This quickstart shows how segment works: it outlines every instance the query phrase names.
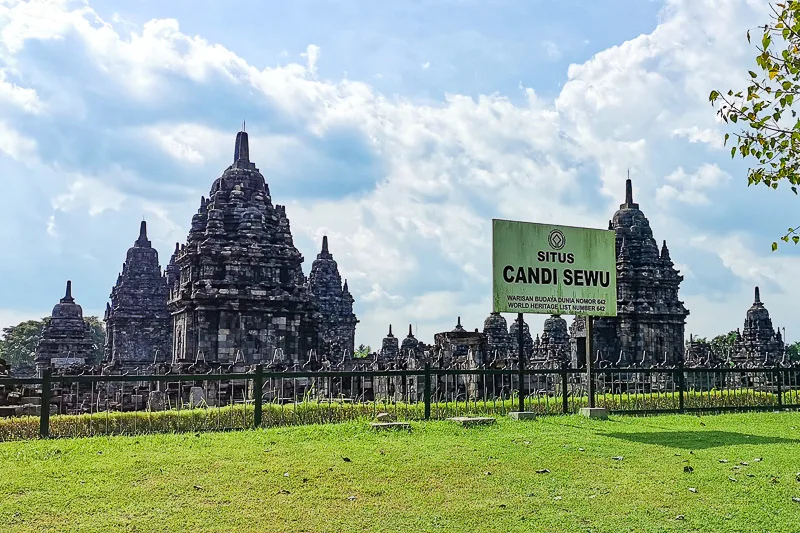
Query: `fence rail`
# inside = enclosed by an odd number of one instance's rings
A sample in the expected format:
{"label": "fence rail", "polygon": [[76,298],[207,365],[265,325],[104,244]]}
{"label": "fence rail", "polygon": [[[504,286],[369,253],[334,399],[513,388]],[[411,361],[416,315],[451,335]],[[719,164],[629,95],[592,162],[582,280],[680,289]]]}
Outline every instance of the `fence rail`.
{"label": "fence rail", "polygon": [[48,370],[40,378],[0,378],[0,440],[74,436],[238,429],[276,425],[334,422],[387,412],[405,420],[426,420],[466,414],[501,415],[520,408],[542,414],[570,414],[589,404],[589,393],[593,391],[594,404],[615,413],[640,414],[800,409],[800,367],[747,368],[693,368],[678,366],[671,368],[593,368],[591,388],[584,369],[567,367],[528,369],[435,368],[428,362],[421,369],[332,371],[268,371],[258,364],[246,372],[226,373],[220,369],[204,374],[96,375],[54,375]]}

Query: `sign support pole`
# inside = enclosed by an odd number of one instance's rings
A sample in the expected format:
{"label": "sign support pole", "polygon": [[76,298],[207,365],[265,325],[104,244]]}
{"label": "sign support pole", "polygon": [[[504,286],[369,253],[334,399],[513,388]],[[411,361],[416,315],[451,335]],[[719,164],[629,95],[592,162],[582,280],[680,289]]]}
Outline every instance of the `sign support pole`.
{"label": "sign support pole", "polygon": [[519,412],[524,412],[524,401],[525,397],[524,386],[524,374],[525,364],[524,343],[523,320],[523,313],[518,313],[518,352],[519,384]]}
{"label": "sign support pole", "polygon": [[593,331],[592,333],[593,320],[593,316],[586,316],[586,364],[587,374],[588,396],[588,408],[593,409],[596,407],[595,402],[595,378],[593,370]]}

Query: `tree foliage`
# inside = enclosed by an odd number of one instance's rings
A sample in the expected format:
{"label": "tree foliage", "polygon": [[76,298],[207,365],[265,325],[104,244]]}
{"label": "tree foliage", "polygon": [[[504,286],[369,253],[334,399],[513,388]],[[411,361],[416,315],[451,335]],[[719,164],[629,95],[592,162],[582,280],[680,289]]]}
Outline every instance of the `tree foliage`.
{"label": "tree foliage", "polygon": [[694,339],[697,343],[706,345],[711,349],[712,353],[719,355],[727,355],[733,347],[736,337],[736,331],[731,331],[725,334],[718,335],[709,341],[706,337],[697,337]]}
{"label": "tree foliage", "polygon": [[360,344],[354,353],[354,358],[358,359],[361,358],[367,358],[371,352],[371,347],[367,345]]}
{"label": "tree foliage", "polygon": [[[796,96],[800,93],[800,0],[788,0],[770,6],[772,10],[769,22],[758,29],[763,32],[759,43],[755,43],[758,53],[755,60],[758,70],[748,72],[750,85],[743,91],[730,90],[725,93],[717,90],[710,91],[709,99],[712,105],[719,104],[718,115],[728,124],[743,124],[743,131],[733,134],[735,145],[731,147],[731,157],[753,158],[758,163],[748,170],[748,186],[759,183],[776,190],[783,181],[797,195],[800,184],[800,120],[792,107]],[[798,244],[800,240],[800,226],[789,228],[781,240]],[[725,144],[731,139],[731,134],[725,133]],[[778,248],[778,242],[772,242],[773,251]],[[749,29],[745,38],[752,43]]]}
{"label": "tree foliage", "polygon": [[800,342],[793,342],[795,343],[788,344],[786,348],[787,354],[790,361],[800,361]]}
{"label": "tree foliage", "polygon": [[[0,340],[0,358],[5,359],[11,367],[34,365],[35,350],[41,337],[43,327],[49,322],[50,318],[46,317],[40,320],[29,320],[13,326],[3,328]],[[95,315],[84,319],[91,328],[96,348],[94,356],[96,361],[102,360],[105,338],[105,329],[103,324]]]}

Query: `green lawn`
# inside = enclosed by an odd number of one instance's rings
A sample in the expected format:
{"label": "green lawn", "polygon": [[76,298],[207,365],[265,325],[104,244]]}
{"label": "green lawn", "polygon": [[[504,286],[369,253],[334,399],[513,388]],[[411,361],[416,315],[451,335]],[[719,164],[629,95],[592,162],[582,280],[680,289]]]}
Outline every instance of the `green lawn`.
{"label": "green lawn", "polygon": [[3,531],[145,531],[372,532],[463,531],[486,532],[533,531],[732,531],[800,532],[800,470],[800,413],[753,413],[711,416],[612,417],[609,421],[592,421],[575,416],[542,418],[531,422],[514,422],[500,417],[497,426],[465,429],[448,422],[414,422],[412,432],[373,432],[366,421],[224,433],[162,435],[0,443],[0,523]]}

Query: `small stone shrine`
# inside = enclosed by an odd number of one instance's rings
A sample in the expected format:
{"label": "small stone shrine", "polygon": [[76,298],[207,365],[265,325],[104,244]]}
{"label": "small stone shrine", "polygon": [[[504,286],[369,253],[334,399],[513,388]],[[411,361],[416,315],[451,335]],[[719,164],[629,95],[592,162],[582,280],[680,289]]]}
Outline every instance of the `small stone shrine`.
{"label": "small stone shrine", "polygon": [[387,336],[382,341],[382,345],[380,353],[380,358],[385,361],[393,361],[397,359],[399,355],[399,339],[393,335],[392,326],[390,323]]}
{"label": "small stone shrine", "polygon": [[408,334],[401,342],[400,349],[401,358],[421,358],[424,353],[424,344],[415,337],[413,333],[412,325],[409,323]]}
{"label": "small stone shrine", "polygon": [[72,295],[72,281],[67,281],[65,295],[53,309],[51,316],[42,331],[41,337],[36,349],[35,359],[36,369],[39,376],[45,369],[52,368],[59,369],[78,365],[93,364],[95,346],[91,328],[84,320],[81,306],[76,303]]}
{"label": "small stone shrine", "polygon": [[488,355],[490,359],[501,358],[505,358],[512,350],[513,344],[509,335],[507,321],[500,313],[493,312],[485,319],[484,324],[483,333],[486,339]]}
{"label": "small stone shrine", "polygon": [[747,312],[743,328],[740,333],[737,329],[737,337],[734,343],[731,355],[732,360],[738,364],[746,364],[756,366],[774,366],[781,361],[785,348],[784,342],[779,331],[774,329],[769,313],[761,301],[759,288],[755,286],[754,295],[754,302]]}
{"label": "small stone shrine", "polygon": [[[519,328],[520,320],[518,316],[511,324],[509,330],[509,334],[511,349],[511,357],[518,360],[519,348]],[[528,324],[523,319],[522,323],[523,343],[523,353],[526,360],[530,360],[532,355],[533,347],[533,339]]]}

